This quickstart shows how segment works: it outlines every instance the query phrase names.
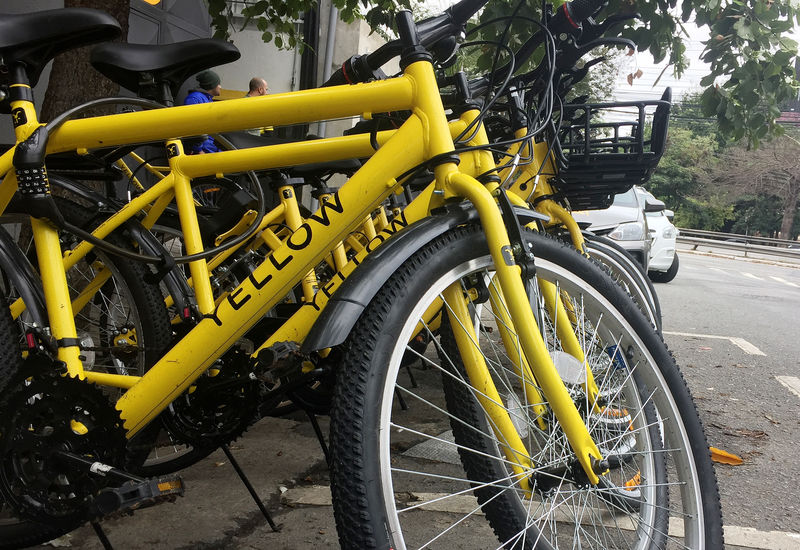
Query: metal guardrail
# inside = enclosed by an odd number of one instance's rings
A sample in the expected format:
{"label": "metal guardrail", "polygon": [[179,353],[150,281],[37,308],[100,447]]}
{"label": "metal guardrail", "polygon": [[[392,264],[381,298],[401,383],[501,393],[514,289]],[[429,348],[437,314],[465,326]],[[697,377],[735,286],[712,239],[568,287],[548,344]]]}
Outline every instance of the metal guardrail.
{"label": "metal guardrail", "polygon": [[800,242],[796,241],[708,231],[691,229],[679,229],[678,242],[693,245],[693,250],[700,246],[704,246],[734,250],[741,252],[747,257],[748,253],[752,253],[793,258],[800,260]]}

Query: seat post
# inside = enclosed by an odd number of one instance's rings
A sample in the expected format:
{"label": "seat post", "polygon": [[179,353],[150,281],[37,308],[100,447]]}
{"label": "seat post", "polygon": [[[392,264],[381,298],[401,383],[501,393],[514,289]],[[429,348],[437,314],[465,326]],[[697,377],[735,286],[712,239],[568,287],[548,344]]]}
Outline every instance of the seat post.
{"label": "seat post", "polygon": [[[16,62],[7,67],[9,74],[8,96],[2,103],[8,102],[17,143],[24,141],[39,125],[37,115],[33,101],[33,94],[25,68],[24,64]],[[4,212],[17,190],[16,180],[10,182],[7,176],[0,188],[0,214]],[[4,65],[0,58],[0,66]]]}
{"label": "seat post", "polygon": [[11,107],[12,121],[14,128],[17,142],[27,139],[34,130],[39,126],[38,117],[35,109],[33,92],[23,63],[13,63],[10,70],[9,100]]}
{"label": "seat post", "polygon": [[157,99],[167,107],[171,107],[174,106],[174,97],[173,97],[170,85],[168,81],[163,81],[159,83],[161,88],[160,97]]}

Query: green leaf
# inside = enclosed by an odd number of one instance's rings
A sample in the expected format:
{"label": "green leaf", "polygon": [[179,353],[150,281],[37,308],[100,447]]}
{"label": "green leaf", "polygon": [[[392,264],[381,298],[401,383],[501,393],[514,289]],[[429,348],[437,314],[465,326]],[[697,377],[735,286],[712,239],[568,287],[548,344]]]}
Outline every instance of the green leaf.
{"label": "green leaf", "polygon": [[720,96],[714,88],[707,88],[701,96],[702,113],[706,116],[712,116],[716,115],[718,107],[719,107],[721,100]]}
{"label": "green leaf", "polygon": [[705,87],[709,86],[713,84],[715,80],[715,75],[711,74],[704,76],[700,81],[700,86]]}

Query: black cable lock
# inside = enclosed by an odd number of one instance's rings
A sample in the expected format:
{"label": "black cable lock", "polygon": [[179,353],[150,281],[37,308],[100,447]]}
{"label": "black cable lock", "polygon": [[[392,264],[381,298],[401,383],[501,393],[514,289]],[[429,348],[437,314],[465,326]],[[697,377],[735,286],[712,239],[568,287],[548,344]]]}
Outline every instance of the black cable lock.
{"label": "black cable lock", "polygon": [[40,126],[34,130],[28,138],[18,144],[14,153],[13,160],[18,186],[19,203],[22,210],[34,217],[47,219],[59,226],[65,222],[52,197],[50,185],[44,162],[49,132],[46,126]]}

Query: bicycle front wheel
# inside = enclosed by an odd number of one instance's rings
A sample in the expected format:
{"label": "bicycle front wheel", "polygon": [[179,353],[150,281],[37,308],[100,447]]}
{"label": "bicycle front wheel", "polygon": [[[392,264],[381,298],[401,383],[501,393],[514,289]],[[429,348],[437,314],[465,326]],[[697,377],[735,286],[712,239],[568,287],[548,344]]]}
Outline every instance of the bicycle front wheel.
{"label": "bicycle front wheel", "polygon": [[[667,348],[625,293],[591,262],[552,239],[535,233],[527,236],[536,256],[536,275],[529,286],[545,342],[579,413],[610,467],[596,486],[587,480],[546,401],[532,398],[542,390],[520,374],[521,353],[509,353],[500,336],[509,329],[502,301],[491,298],[495,282],[485,240],[477,228],[459,228],[430,243],[400,268],[366,309],[348,340],[345,360],[338,373],[331,428],[332,488],[339,539],[344,548],[504,547],[509,548],[709,548],[722,546],[721,517],[717,487],[706,442],[691,396]],[[424,322],[434,307],[451,310],[444,291],[456,284],[471,298],[476,341],[500,397],[491,403],[504,408],[527,451],[523,461],[511,461],[494,415],[485,406],[488,392],[469,383],[452,334],[461,329],[444,321],[436,331]],[[410,339],[422,329],[436,344],[419,357],[428,368],[417,375],[417,389],[407,381],[400,367]],[[559,323],[570,323],[599,391],[593,399],[588,396],[586,371],[560,336]],[[556,314],[538,289],[555,288],[567,314]]]}

